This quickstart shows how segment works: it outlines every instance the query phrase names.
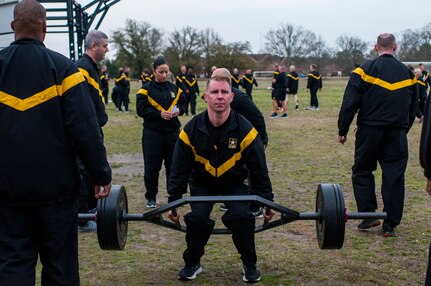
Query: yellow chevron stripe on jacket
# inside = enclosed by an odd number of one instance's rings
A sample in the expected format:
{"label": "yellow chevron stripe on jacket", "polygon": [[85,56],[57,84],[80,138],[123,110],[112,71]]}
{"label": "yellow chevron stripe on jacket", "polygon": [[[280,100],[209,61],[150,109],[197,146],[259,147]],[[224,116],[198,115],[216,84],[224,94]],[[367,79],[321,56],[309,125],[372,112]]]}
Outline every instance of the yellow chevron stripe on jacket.
{"label": "yellow chevron stripe on jacket", "polygon": [[181,78],[178,76],[176,76],[176,78],[181,84],[183,82]]}
{"label": "yellow chevron stripe on jacket", "polygon": [[120,77],[115,79],[115,82],[118,82],[122,80],[122,79],[126,79],[127,80],[128,79],[125,74],[122,74]]}
{"label": "yellow chevron stripe on jacket", "polygon": [[254,78],[249,79],[249,78],[245,76],[241,77],[246,80],[251,84],[253,83],[254,79]]}
{"label": "yellow chevron stripe on jacket", "polygon": [[392,91],[395,90],[407,87],[413,85],[417,83],[417,79],[416,78],[403,80],[398,82],[392,83],[387,82],[383,80],[366,74],[362,68],[356,68],[353,72],[361,76],[361,79],[368,83],[380,86],[381,87]]}
{"label": "yellow chevron stripe on jacket", "polygon": [[214,177],[219,177],[221,176],[233,167],[234,167],[236,162],[240,160],[242,156],[242,152],[252,143],[258,134],[255,128],[252,128],[248,134],[245,137],[240,144],[240,150],[236,153],[230,158],[217,168],[211,165],[209,160],[197,154],[195,148],[191,143],[187,133],[182,129],[178,138],[183,141],[186,145],[190,146],[195,157],[195,161],[200,163],[205,166],[205,170]]}
{"label": "yellow chevron stripe on jacket", "polygon": [[231,76],[232,80],[233,80],[237,83],[241,82],[240,81],[240,78],[237,79],[233,76]]}
{"label": "yellow chevron stripe on jacket", "polygon": [[138,94],[139,94],[143,95],[147,97],[150,104],[155,108],[160,111],[171,112],[173,107],[176,106],[182,92],[182,91],[183,90],[179,89],[176,95],[174,100],[173,100],[171,105],[169,106],[168,110],[166,110],[152,98],[149,96],[148,91],[149,90],[143,89],[142,88],[138,90]]}
{"label": "yellow chevron stripe on jacket", "polygon": [[197,80],[195,79],[194,81],[190,82],[186,79],[185,80],[190,87],[194,86],[196,84]]}
{"label": "yellow chevron stripe on jacket", "polygon": [[286,75],[294,80],[298,80],[298,77],[294,77],[294,76],[290,74]]}
{"label": "yellow chevron stripe on jacket", "polygon": [[89,75],[88,71],[82,68],[79,68],[79,70],[83,75],[87,82],[96,89],[98,93],[101,98],[102,101],[105,105],[105,101],[101,90],[98,82]]}
{"label": "yellow chevron stripe on jacket", "polygon": [[36,93],[29,97],[24,99],[20,99],[14,96],[1,91],[0,92],[0,103],[4,104],[19,111],[25,111],[36,106],[41,104],[57,96],[61,96],[68,90],[78,84],[85,81],[84,76],[79,72],[77,72],[65,78],[61,84],[62,85],[53,85],[40,92]]}
{"label": "yellow chevron stripe on jacket", "polygon": [[307,75],[310,76],[318,80],[322,77],[320,76],[315,76],[314,74],[310,73]]}

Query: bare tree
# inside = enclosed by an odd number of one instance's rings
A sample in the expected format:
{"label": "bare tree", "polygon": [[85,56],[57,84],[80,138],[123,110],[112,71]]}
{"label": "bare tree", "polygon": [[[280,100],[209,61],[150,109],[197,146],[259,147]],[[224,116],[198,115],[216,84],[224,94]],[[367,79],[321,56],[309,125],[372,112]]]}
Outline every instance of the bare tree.
{"label": "bare tree", "polygon": [[163,49],[162,41],[163,33],[160,29],[152,27],[151,25],[145,22],[138,22],[127,18],[125,28],[121,28],[113,31],[111,39],[117,51],[117,55],[116,62],[123,66],[129,66],[134,73],[140,74],[143,67],[150,66],[155,56],[160,55]]}
{"label": "bare tree", "polygon": [[200,46],[201,38],[200,34],[197,29],[187,26],[171,33],[169,37],[169,45],[165,52],[165,56],[170,64],[171,70],[177,70],[182,65],[190,65],[195,66],[199,64],[200,58],[200,52],[201,48]]}
{"label": "bare tree", "polygon": [[368,44],[359,38],[354,36],[345,35],[341,35],[335,41],[338,46],[337,51],[335,55],[335,59],[336,61],[342,69],[344,73],[348,73],[351,71],[355,64],[359,64],[363,62],[365,58],[365,54],[368,48]]}
{"label": "bare tree", "polygon": [[300,26],[296,26],[289,24],[281,24],[278,29],[271,29],[265,36],[266,41],[265,46],[268,51],[277,55],[285,58],[289,62],[296,58],[297,59],[303,57],[309,56],[312,51],[315,51],[316,35],[312,32],[307,30]]}
{"label": "bare tree", "polygon": [[212,66],[216,66],[219,64],[215,56],[218,47],[222,45],[222,39],[217,32],[209,28],[208,28],[200,32],[201,45],[202,51],[203,61],[203,65],[205,68],[207,74],[210,74],[210,70]]}

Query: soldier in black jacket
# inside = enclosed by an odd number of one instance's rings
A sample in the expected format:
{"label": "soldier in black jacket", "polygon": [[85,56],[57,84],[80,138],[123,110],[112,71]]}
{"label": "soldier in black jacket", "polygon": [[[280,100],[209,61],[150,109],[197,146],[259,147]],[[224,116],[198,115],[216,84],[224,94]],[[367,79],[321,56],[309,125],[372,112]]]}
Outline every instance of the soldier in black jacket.
{"label": "soldier in black jacket", "polygon": [[238,90],[241,85],[241,80],[238,69],[234,67],[233,72],[231,76],[232,87],[234,88],[238,88]]}
{"label": "soldier in black jacket", "polygon": [[272,80],[272,97],[273,107],[272,114],[269,116],[272,118],[278,118],[278,108],[281,114],[281,118],[288,118],[286,107],[286,91],[287,77],[285,71],[285,66],[278,66],[277,70],[274,73],[274,77]]}
{"label": "soldier in black jacket", "polygon": [[297,96],[298,91],[299,77],[297,73],[296,72],[296,67],[292,64],[289,69],[290,71],[287,75],[287,83],[286,87],[287,91],[287,99],[286,97],[287,104],[291,96],[294,96],[295,102],[295,111],[299,111],[299,109],[298,94]]}
{"label": "soldier in black jacket", "polygon": [[196,78],[193,72],[193,67],[189,66],[188,68],[187,66],[187,71],[186,76],[184,82],[185,86],[185,114],[188,115],[189,105],[190,103],[190,110],[193,117],[196,113],[196,99],[198,95],[199,97],[199,86]]}
{"label": "soldier in black jacket", "polygon": [[148,70],[144,69],[146,70],[143,70],[141,74],[141,79],[140,77],[142,85],[140,86],[142,86],[146,83],[152,80],[152,75],[150,75]]}
{"label": "soldier in black jacket", "polygon": [[[46,12],[41,4],[33,0],[22,0],[16,5],[14,11],[14,19],[11,24],[15,34],[15,41],[8,47],[1,50],[0,55],[0,121],[8,123],[0,125],[0,285],[35,285],[36,262],[39,256],[42,264],[41,285],[79,285],[78,245],[77,226],[78,218],[76,204],[80,181],[76,160],[76,154],[82,159],[96,185],[95,194],[99,197],[108,197],[111,186],[111,170],[108,163],[100,129],[91,96],[84,77],[75,64],[65,57],[46,48],[43,43],[46,33]],[[104,187],[104,192],[100,193],[100,186]]]}
{"label": "soldier in black jacket", "polygon": [[[343,145],[346,141],[349,127],[356,113],[358,113],[355,149],[355,158],[352,170],[352,180],[355,198],[359,212],[373,212],[378,208],[375,191],[375,182],[373,173],[376,169],[378,161],[382,170],[382,185],[381,189],[384,205],[383,211],[388,212],[383,224],[383,235],[387,238],[395,235],[394,228],[400,224],[403,212],[404,196],[405,191],[404,178],[408,155],[407,133],[414,122],[418,99],[418,91],[415,75],[393,56],[397,47],[393,34],[385,33],[379,36],[375,48],[379,57],[365,63],[354,70],[347,85],[339,115],[338,124],[339,134],[338,139]],[[375,219],[364,220],[357,226],[360,230],[380,225],[380,221]]]}
{"label": "soldier in black jacket", "polygon": [[310,71],[308,75],[307,86],[306,88],[309,89],[310,93],[310,106],[307,108],[310,110],[319,110],[319,104],[317,94],[317,92],[321,90],[322,86],[322,79],[320,74],[317,70],[317,66],[315,64],[311,64],[313,65],[310,65]]}
{"label": "soldier in black jacket", "polygon": [[[426,83],[426,92],[430,86],[431,88],[431,78],[429,73],[426,69],[425,71],[425,67],[421,62],[418,66],[422,73],[423,78],[422,79],[424,80],[422,81]],[[431,90],[430,91],[431,93]]]}
{"label": "soldier in black jacket", "polygon": [[156,196],[158,192],[158,186],[159,174],[163,161],[165,166],[167,186],[171,167],[173,150],[176,143],[181,125],[178,116],[184,113],[185,105],[185,100],[182,90],[172,83],[167,81],[169,73],[169,67],[163,58],[157,58],[154,62],[154,80],[146,83],[138,92],[136,98],[136,106],[137,114],[144,119],[144,125],[142,137],[142,144],[144,161],[145,165],[144,176],[146,191],[145,196],[147,200],[147,208],[153,208],[157,206]]}
{"label": "soldier in black jacket", "polygon": [[242,86],[245,90],[246,94],[250,96],[251,99],[252,97],[252,93],[253,85],[258,86],[258,84],[256,80],[252,74],[251,69],[247,69],[246,72],[246,73],[241,79],[241,84]]}
{"label": "soldier in black jacket", "polygon": [[109,74],[107,73],[107,69],[106,65],[103,65],[101,68],[100,80],[102,93],[104,100],[106,106],[108,103],[109,85]]}
{"label": "soldier in black jacket", "polygon": [[188,92],[188,90],[186,82],[187,76],[186,78],[186,73],[187,71],[186,66],[182,65],[180,69],[180,74],[179,74],[175,77],[176,81],[176,83],[177,87],[181,89],[185,94],[187,89]]}
{"label": "soldier in black jacket", "polygon": [[[125,72],[123,68],[119,68],[117,77],[115,79],[115,87],[112,95],[113,99],[116,103],[116,107],[117,111],[121,112],[123,111],[128,112],[128,99],[129,85],[128,81],[129,81],[128,77]],[[114,99],[114,90],[116,94],[115,99]],[[123,109],[124,106],[124,111]]]}
{"label": "soldier in black jacket", "polygon": [[[431,106],[430,97],[428,97],[424,112],[424,119],[423,123],[421,136],[420,141],[420,148],[419,152],[420,162],[421,165],[424,170],[424,175],[426,179],[426,184],[425,189],[429,196],[431,196]],[[431,243],[428,254],[428,263],[426,275],[425,284],[423,284],[427,286],[431,285]]]}
{"label": "soldier in black jacket", "polygon": [[[176,159],[172,165],[168,188],[169,202],[179,199],[186,193],[190,183],[190,196],[247,195],[249,191],[243,180],[250,174],[251,188],[259,195],[269,200],[273,199],[272,188],[267,169],[263,144],[257,132],[246,119],[230,108],[234,95],[231,91],[230,81],[225,78],[213,77],[208,83],[204,96],[208,106],[207,111],[199,114],[186,124],[175,147],[174,155]],[[186,238],[187,248],[182,255],[186,266],[178,273],[178,280],[190,280],[195,279],[197,274],[202,272],[200,261],[204,253],[204,248],[212,232],[215,222],[209,218],[214,203],[196,203],[190,204],[191,212],[184,217],[187,228]],[[227,212],[223,215],[222,220],[228,229],[233,232],[232,238],[237,249],[241,256],[244,274],[243,278],[244,282],[256,282],[261,279],[260,272],[256,266],[257,258],[254,239],[255,219],[249,211],[249,203],[229,203]],[[180,214],[171,211],[170,218],[177,223]],[[269,220],[273,215],[269,215],[264,219]]]}
{"label": "soldier in black jacket", "polygon": [[[101,128],[107,123],[108,117],[105,108],[105,104],[100,81],[100,72],[97,63],[101,61],[105,58],[105,54],[109,51],[108,46],[108,38],[106,34],[97,30],[92,30],[87,35],[85,39],[85,44],[86,50],[84,54],[76,63],[80,71],[84,76],[90,92],[100,127]],[[95,184],[91,178],[90,172],[85,168],[80,158],[77,158],[78,165],[82,182],[79,199],[79,213],[87,213],[96,208],[97,202],[93,194]],[[89,221],[87,222],[80,222],[80,228],[85,231],[96,231],[96,221]],[[101,133],[103,137],[103,133],[101,129]]]}

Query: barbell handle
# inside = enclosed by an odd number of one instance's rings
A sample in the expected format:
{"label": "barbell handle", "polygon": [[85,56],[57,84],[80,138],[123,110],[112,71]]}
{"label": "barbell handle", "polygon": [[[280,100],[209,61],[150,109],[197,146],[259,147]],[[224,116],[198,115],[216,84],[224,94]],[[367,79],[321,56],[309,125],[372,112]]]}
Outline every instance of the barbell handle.
{"label": "barbell handle", "polygon": [[345,217],[346,217],[345,221],[347,221],[350,219],[386,219],[387,217],[387,213],[385,212],[348,212],[346,208],[345,213]]}
{"label": "barbell handle", "polygon": [[[173,208],[171,211],[171,213],[173,217],[177,217],[178,215],[177,210],[176,212],[176,208]],[[179,219],[175,221],[174,222],[177,228],[181,229],[182,227],[180,222]]]}

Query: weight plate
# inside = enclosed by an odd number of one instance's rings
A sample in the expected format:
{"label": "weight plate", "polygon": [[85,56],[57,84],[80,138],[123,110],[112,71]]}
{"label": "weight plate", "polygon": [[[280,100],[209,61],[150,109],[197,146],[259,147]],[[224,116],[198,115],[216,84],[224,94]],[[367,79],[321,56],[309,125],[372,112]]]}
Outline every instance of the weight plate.
{"label": "weight plate", "polygon": [[97,205],[97,234],[100,248],[104,250],[120,250],[124,249],[127,239],[128,221],[122,219],[124,214],[128,213],[127,195],[124,186],[120,185],[113,185],[111,189],[110,194],[107,198],[99,199]]}
{"label": "weight plate", "polygon": [[318,244],[321,249],[339,249],[343,246],[345,230],[345,208],[343,195],[341,187],[337,184],[319,184],[317,191],[316,202],[316,212],[319,213],[319,217],[316,221],[316,229]]}

